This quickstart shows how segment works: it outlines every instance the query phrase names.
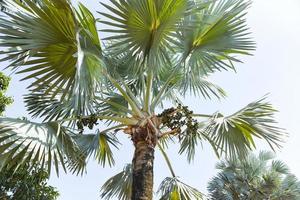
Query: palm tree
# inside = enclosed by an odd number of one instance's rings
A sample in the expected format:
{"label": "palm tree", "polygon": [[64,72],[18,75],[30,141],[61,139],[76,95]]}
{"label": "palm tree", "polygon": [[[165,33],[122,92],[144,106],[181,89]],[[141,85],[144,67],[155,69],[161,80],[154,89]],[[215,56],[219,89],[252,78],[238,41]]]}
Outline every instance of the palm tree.
{"label": "palm tree", "polygon": [[[195,0],[110,0],[110,4],[101,3],[107,12],[99,12],[104,20],[97,19],[82,3],[77,7],[73,6],[69,0],[4,0],[4,13],[0,18],[0,41],[2,61],[9,61],[8,68],[17,73],[26,75],[22,80],[31,80],[29,91],[25,96],[25,101],[28,111],[33,117],[42,119],[44,123],[39,123],[9,118],[0,118],[0,163],[2,168],[17,168],[28,161],[32,165],[39,164],[51,171],[52,165],[58,174],[61,169],[78,174],[84,173],[87,159],[92,156],[103,165],[115,165],[111,149],[118,146],[118,135],[124,133],[129,135],[135,149],[132,164],[132,180],[131,199],[152,199],[154,151],[159,148],[166,159],[172,176],[166,179],[161,190],[163,198],[200,199],[201,195],[192,188],[178,180],[172,168],[171,163],[164,151],[169,141],[177,141],[180,146],[179,154],[186,154],[188,161],[193,160],[198,143],[206,141],[210,143],[218,156],[226,155],[232,157],[242,156],[255,147],[254,138],[264,139],[273,149],[280,147],[283,132],[275,126],[273,116],[275,109],[263,98],[248,105],[230,116],[225,116],[218,112],[209,115],[194,113],[183,103],[184,98],[192,94],[200,98],[223,98],[226,94],[220,87],[210,82],[207,78],[214,72],[224,70],[234,70],[234,63],[240,62],[236,55],[250,55],[255,48],[246,25],[245,14],[251,2],[244,0],[221,0],[217,1]],[[96,134],[86,134],[86,128],[97,129]],[[100,130],[96,125],[101,121],[108,129]],[[100,23],[101,33],[106,37],[99,37],[96,22]],[[173,107],[165,109],[166,102],[173,103]]]}
{"label": "palm tree", "polygon": [[292,200],[296,200],[300,199],[300,183],[294,175],[289,172],[288,166],[281,161],[277,160],[274,160],[275,155],[271,152],[260,152],[258,156],[251,154],[247,156],[245,160],[225,160],[217,164],[217,169],[221,170],[218,175],[212,178],[208,185],[209,195],[211,200],[218,200],[222,199],[231,200],[266,200],[270,199],[275,200],[282,200],[287,199]]}

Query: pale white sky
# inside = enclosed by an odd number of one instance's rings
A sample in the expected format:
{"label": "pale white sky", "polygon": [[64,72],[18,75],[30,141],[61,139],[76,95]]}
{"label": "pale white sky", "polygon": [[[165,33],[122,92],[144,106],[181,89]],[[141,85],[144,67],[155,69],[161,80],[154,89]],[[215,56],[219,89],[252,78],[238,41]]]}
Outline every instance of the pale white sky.
{"label": "pale white sky", "polygon": [[[280,112],[276,115],[280,126],[285,128],[290,135],[283,147],[278,153],[278,157],[288,164],[292,172],[300,178],[300,160],[299,156],[300,138],[300,121],[299,117],[300,109],[300,70],[299,66],[300,50],[300,0],[254,0],[253,4],[249,11],[248,20],[254,39],[257,43],[257,50],[253,57],[248,57],[244,59],[244,63],[237,66],[237,73],[228,72],[224,72],[214,75],[213,80],[224,88],[228,94],[228,98],[221,101],[205,101],[193,98],[186,101],[186,104],[196,111],[203,113],[212,113],[218,110],[228,114],[232,113],[248,103],[261,97],[267,93],[271,93],[269,99]],[[116,166],[112,168],[104,168],[91,161],[88,167],[88,173],[82,177],[77,177],[70,174],[66,175],[61,175],[58,179],[54,174],[51,178],[50,183],[59,189],[61,195],[59,200],[93,200],[100,199],[99,194],[100,187],[108,178],[121,170],[125,163],[131,162],[133,151],[131,141],[124,137],[121,140],[123,144],[119,151],[115,151]],[[186,163],[184,157],[177,155],[178,147],[174,146],[168,151],[177,174],[184,181],[190,184],[205,193],[208,180],[216,173],[214,167],[217,160],[212,151],[206,144],[203,149],[199,146],[196,159],[192,165]],[[7,111],[7,116],[26,116],[26,110],[22,101],[22,96],[25,92],[26,83],[18,81],[20,77],[14,76],[9,93],[15,98],[15,102],[13,106],[9,107]],[[155,166],[155,183],[156,189],[164,177],[170,176],[163,159],[157,151]],[[93,10],[101,10],[102,8],[97,1],[85,0],[82,2],[89,8]],[[269,149],[265,144],[259,142],[258,149]]]}

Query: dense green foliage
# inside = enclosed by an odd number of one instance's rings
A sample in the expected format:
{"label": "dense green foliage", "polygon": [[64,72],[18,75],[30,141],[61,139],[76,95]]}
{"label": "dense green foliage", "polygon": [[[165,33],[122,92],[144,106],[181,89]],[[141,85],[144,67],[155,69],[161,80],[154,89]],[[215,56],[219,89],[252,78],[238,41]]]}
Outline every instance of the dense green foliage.
{"label": "dense green foliage", "polygon": [[274,160],[274,154],[270,152],[260,152],[259,156],[250,155],[244,160],[225,160],[217,164],[217,168],[221,171],[208,183],[209,196],[211,200],[265,200],[269,199],[272,200],[300,200],[300,182],[297,177],[290,173],[287,165],[278,160]]}
{"label": "dense green foliage", "polygon": [[1,72],[0,73],[0,115],[4,115],[3,114],[7,105],[10,105],[13,101],[14,100],[10,97],[7,97],[5,94],[5,93],[7,90],[9,86],[10,78],[6,76]]}
{"label": "dense green foliage", "polygon": [[56,200],[59,195],[58,191],[53,187],[48,185],[47,183],[49,175],[45,170],[38,168],[29,169],[28,167],[22,167],[15,172],[12,170],[7,170],[3,169],[0,173],[0,200]]}

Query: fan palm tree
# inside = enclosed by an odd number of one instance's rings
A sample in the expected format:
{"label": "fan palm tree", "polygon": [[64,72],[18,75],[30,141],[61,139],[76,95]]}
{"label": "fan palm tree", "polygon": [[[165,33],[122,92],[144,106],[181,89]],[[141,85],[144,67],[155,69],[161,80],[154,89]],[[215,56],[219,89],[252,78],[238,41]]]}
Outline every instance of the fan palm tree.
{"label": "fan palm tree", "polygon": [[292,200],[296,200],[300,199],[300,181],[292,174],[290,174],[288,167],[282,161],[274,160],[274,154],[271,152],[260,152],[258,156],[251,154],[244,160],[225,160],[217,164],[217,169],[221,170],[209,183],[208,188],[211,200],[218,200],[222,199],[231,200],[265,200],[269,199],[276,200],[282,200],[287,199]]}
{"label": "fan palm tree", "polygon": [[[122,177],[132,181],[130,194],[123,198],[140,199],[152,199],[153,192],[153,166],[155,149],[160,149],[164,156],[171,171],[171,177],[166,178],[160,190],[163,199],[201,199],[201,193],[178,180],[164,151],[169,141],[177,141],[180,146],[179,153],[187,155],[188,162],[193,160],[198,143],[206,141],[210,143],[218,156],[226,155],[232,157],[242,156],[255,147],[254,138],[264,139],[273,149],[281,146],[282,132],[274,123],[273,115],[276,110],[263,98],[248,105],[232,115],[225,116],[218,112],[211,114],[194,113],[184,104],[184,97],[194,95],[200,98],[224,98],[225,92],[207,79],[213,72],[224,70],[234,70],[234,64],[240,61],[236,55],[250,55],[255,48],[246,25],[245,14],[251,2],[244,0],[221,0],[217,1],[197,0],[110,0],[109,4],[101,3],[107,12],[99,12],[103,19],[98,19],[83,5],[73,6],[69,0],[3,0],[4,12],[0,18],[0,41],[2,61],[9,61],[7,68],[25,76],[22,80],[30,80],[29,91],[24,97],[28,111],[33,117],[43,119],[42,123],[6,118],[0,118],[0,160],[1,168],[16,169],[29,161],[31,165],[40,164],[50,172],[53,166],[58,175],[61,169],[79,174],[84,172],[87,160],[92,156],[103,165],[114,165],[112,150],[119,145],[117,136],[123,133],[129,135],[135,150],[132,163],[132,173],[131,177]],[[97,125],[101,121],[108,128],[101,131]],[[97,129],[96,133],[87,135],[87,128]],[[166,102],[173,103],[173,107],[165,108]],[[116,189],[108,198],[122,191]],[[98,21],[100,25],[100,33],[96,25]]]}

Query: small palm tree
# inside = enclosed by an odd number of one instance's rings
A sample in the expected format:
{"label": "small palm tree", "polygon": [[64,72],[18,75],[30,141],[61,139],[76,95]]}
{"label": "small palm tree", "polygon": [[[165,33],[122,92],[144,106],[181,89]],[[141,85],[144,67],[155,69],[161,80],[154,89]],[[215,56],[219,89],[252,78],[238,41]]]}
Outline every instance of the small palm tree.
{"label": "small palm tree", "polygon": [[[208,76],[217,71],[226,70],[234,70],[234,63],[240,62],[236,55],[249,55],[254,48],[254,43],[249,37],[249,33],[244,16],[251,2],[244,0],[221,0],[217,1],[195,0],[111,0],[109,4],[102,4],[108,12],[98,12],[103,16],[103,20],[96,19],[84,5],[74,7],[69,0],[3,0],[4,13],[0,18],[0,46],[3,47],[1,61],[9,61],[8,68],[19,74],[25,74],[23,80],[30,80],[29,93],[25,95],[25,102],[30,115],[43,119],[43,123],[38,123],[9,118],[0,118],[0,151],[1,167],[16,169],[28,161],[33,165],[38,163],[50,171],[53,165],[57,174],[61,169],[79,174],[84,172],[87,160],[91,155],[103,165],[115,165],[111,149],[118,146],[118,134],[128,134],[135,148],[131,169],[132,175],[124,178],[132,180],[132,188],[126,198],[137,199],[152,199],[153,189],[153,171],[154,153],[157,148],[162,152],[170,168],[172,177],[166,178],[160,190],[163,199],[201,199],[201,194],[177,179],[165,151],[169,141],[177,141],[180,146],[179,154],[187,154],[188,161],[193,160],[197,145],[204,141],[210,143],[218,156],[226,155],[232,157],[242,156],[255,147],[254,138],[265,139],[273,149],[280,146],[282,139],[281,130],[274,125],[273,115],[275,111],[265,98],[254,102],[232,115],[225,116],[218,112],[214,114],[202,114],[194,113],[183,104],[184,97],[193,94],[200,98],[222,98],[226,95],[220,87],[208,81]],[[95,22],[100,22],[101,33],[107,36],[100,40]],[[100,131],[96,125],[102,121],[108,128]],[[86,134],[86,128],[97,129],[95,134]],[[165,102],[173,103],[173,107],[165,108]],[[108,198],[119,193],[119,190],[108,194]],[[117,181],[115,187],[119,186]]]}
{"label": "small palm tree", "polygon": [[260,152],[258,156],[251,154],[244,160],[226,160],[217,164],[217,169],[221,170],[209,183],[208,188],[211,200],[218,200],[222,199],[235,200],[282,200],[287,199],[292,200],[296,200],[300,199],[300,183],[294,175],[290,174],[288,167],[283,162],[278,160],[274,160],[274,154],[271,152]]}

